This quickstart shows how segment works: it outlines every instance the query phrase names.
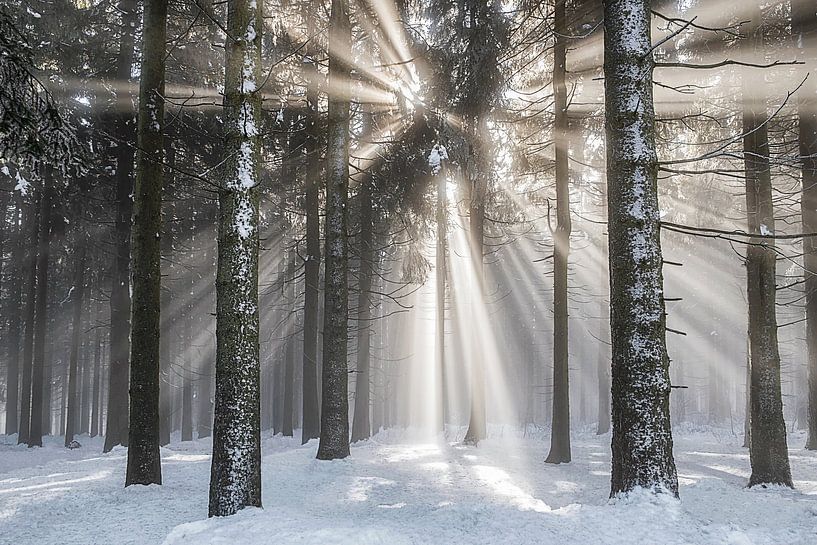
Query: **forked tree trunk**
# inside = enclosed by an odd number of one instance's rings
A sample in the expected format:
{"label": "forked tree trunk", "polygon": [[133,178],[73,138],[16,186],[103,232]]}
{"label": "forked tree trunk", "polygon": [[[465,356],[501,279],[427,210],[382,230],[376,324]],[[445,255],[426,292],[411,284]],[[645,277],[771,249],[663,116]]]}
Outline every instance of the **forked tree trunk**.
{"label": "forked tree trunk", "polygon": [[604,57],[607,154],[609,257],[611,285],[612,395],[612,418],[613,426],[611,496],[641,488],[678,494],[678,480],[673,456],[669,409],[670,384],[668,355],[666,351],[662,264],[657,184],[657,158],[654,141],[655,120],[652,87],[653,56],[650,31],[651,15],[649,0],[609,0],[604,3],[605,53]]}

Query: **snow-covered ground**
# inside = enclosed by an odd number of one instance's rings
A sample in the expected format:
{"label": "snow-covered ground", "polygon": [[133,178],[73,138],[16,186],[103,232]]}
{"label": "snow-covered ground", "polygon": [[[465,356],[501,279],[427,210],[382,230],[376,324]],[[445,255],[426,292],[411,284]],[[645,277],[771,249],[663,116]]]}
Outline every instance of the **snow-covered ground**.
{"label": "snow-covered ground", "polygon": [[308,544],[550,544],[810,544],[817,544],[817,453],[802,450],[803,435],[790,435],[791,457],[796,489],[744,489],[749,470],[748,452],[740,446],[742,440],[723,429],[676,431],[675,451],[681,482],[681,501],[644,494],[609,502],[609,437],[583,433],[573,435],[573,463],[557,466],[543,464],[549,442],[546,437],[495,436],[476,448],[450,443],[412,440],[411,433],[388,432],[353,447],[351,459],[331,462],[315,461],[316,441],[301,448],[299,441],[277,437],[264,440],[263,487],[264,510],[248,509],[233,517],[206,520],[210,442],[175,443],[163,451],[164,486],[124,488],[125,449],[101,455],[102,440],[80,437],[81,449],[66,451],[58,438],[48,438],[45,448],[32,450],[14,445],[14,437],[0,436],[0,543],[19,545],[164,544],[168,545]]}

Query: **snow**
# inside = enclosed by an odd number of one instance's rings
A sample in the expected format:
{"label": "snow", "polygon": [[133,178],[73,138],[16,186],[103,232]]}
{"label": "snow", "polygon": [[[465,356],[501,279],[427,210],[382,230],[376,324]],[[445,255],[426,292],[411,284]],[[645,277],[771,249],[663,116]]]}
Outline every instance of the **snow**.
{"label": "snow", "polygon": [[428,157],[428,164],[433,175],[437,175],[441,169],[441,164],[443,160],[448,160],[447,150],[443,145],[435,144]]}
{"label": "snow", "polygon": [[673,544],[811,544],[817,539],[817,453],[802,450],[803,434],[789,436],[795,488],[745,489],[749,473],[748,451],[740,447],[742,439],[723,429],[677,430],[675,439],[681,499],[641,492],[609,501],[609,435],[574,433],[572,464],[544,465],[548,439],[535,432],[522,439],[498,428],[477,448],[438,441],[411,442],[411,434],[391,431],[352,447],[351,458],[325,463],[314,459],[317,440],[301,447],[297,438],[265,437],[263,444],[263,509],[247,509],[232,517],[206,519],[210,464],[209,441],[177,442],[162,450],[164,486],[123,488],[126,457],[123,447],[103,455],[101,438],[77,437],[83,447],[70,451],[63,448],[61,438],[47,437],[43,449],[16,447],[14,437],[0,436],[0,542],[18,545],[51,543],[92,545],[96,543],[190,545],[278,543],[388,545],[447,543]]}

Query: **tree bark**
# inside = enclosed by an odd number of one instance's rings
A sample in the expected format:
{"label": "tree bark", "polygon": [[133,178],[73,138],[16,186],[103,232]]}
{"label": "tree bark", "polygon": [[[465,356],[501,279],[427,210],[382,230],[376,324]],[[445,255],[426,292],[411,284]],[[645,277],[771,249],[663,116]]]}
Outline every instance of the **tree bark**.
{"label": "tree bark", "polygon": [[665,322],[657,182],[657,158],[654,141],[655,120],[652,89],[653,56],[650,31],[651,17],[650,0],[606,0],[604,4],[605,52],[604,56],[607,154],[609,258],[611,287],[612,391],[612,464],[611,497],[639,487],[678,495],[677,475],[673,456],[669,409],[670,380],[665,338]]}
{"label": "tree bark", "polygon": [[248,0],[229,0],[228,5],[224,98],[225,124],[226,180],[219,192],[219,230],[218,234],[216,380],[213,435],[213,451],[210,485],[209,516],[228,516],[248,506],[261,507],[259,315],[258,308],[259,197],[258,187],[261,156],[259,123],[261,114],[260,73],[263,19],[261,4]]}
{"label": "tree bark", "polygon": [[317,458],[323,460],[346,458],[349,454],[348,388],[347,339],[348,332],[347,241],[347,213],[349,166],[349,138],[351,31],[348,0],[332,0],[329,36],[329,98],[328,125],[325,238],[325,270],[321,432]]}

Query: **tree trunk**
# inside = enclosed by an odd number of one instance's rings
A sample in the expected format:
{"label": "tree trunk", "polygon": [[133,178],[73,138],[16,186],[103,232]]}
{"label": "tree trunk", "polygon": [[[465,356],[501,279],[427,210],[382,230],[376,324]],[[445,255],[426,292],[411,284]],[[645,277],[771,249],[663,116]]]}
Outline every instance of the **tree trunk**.
{"label": "tree trunk", "polygon": [[[159,436],[159,446],[166,446],[170,443],[173,417],[172,410],[174,392],[171,379],[173,372],[172,352],[173,346],[173,334],[178,312],[173,312],[175,300],[174,284],[171,279],[174,278],[174,223],[176,218],[175,191],[175,180],[176,150],[172,137],[164,138],[165,160],[168,167],[164,177],[163,197],[167,204],[162,207],[163,214],[161,248],[162,258],[159,265],[164,268],[162,274],[163,278],[160,295],[160,310],[162,335],[160,341]],[[212,426],[212,417],[210,415],[208,425]]]}
{"label": "tree trunk", "polygon": [[349,173],[349,137],[351,30],[348,0],[332,0],[329,36],[329,73],[330,89],[328,119],[328,129],[325,237],[325,269],[321,433],[317,458],[324,460],[344,458],[349,455],[347,330],[348,322],[347,251],[347,193]]}
{"label": "tree trunk", "polygon": [[669,408],[670,380],[665,338],[665,322],[657,182],[657,158],[654,141],[654,113],[652,89],[653,56],[650,31],[651,17],[650,0],[609,0],[604,3],[605,53],[604,57],[607,153],[609,259],[611,287],[612,391],[612,420],[613,424],[611,497],[640,487],[678,495],[677,475],[673,456]]}
{"label": "tree trunk", "polygon": [[[751,360],[750,393],[750,424],[751,428],[750,459],[752,470],[748,486],[771,484],[792,485],[788,456],[781,390],[776,313],[776,257],[773,240],[753,239],[747,249],[747,295],[749,310],[749,336]],[[775,230],[766,107],[764,98],[756,99],[750,78],[743,77],[743,108],[744,154],[748,232],[755,234],[773,233]],[[752,27],[749,34],[751,42],[757,46],[763,43],[762,31]],[[755,9],[751,20],[759,25],[760,9]]]}
{"label": "tree trunk", "polygon": [[131,78],[138,16],[136,0],[119,0],[118,10],[122,15],[122,31],[116,63],[115,79],[125,89],[117,89],[114,119],[114,131],[124,142],[115,149],[116,171],[115,177],[116,189],[116,217],[114,231],[114,261],[110,302],[110,354],[106,433],[103,452],[108,452],[116,445],[128,446],[128,389],[130,326],[130,246],[133,184],[134,152],[128,143],[135,141],[132,112],[130,106],[130,98],[126,87]]}
{"label": "tree trunk", "polygon": [[[799,132],[799,153],[802,163],[802,196],[801,203],[802,227],[804,232],[817,232],[817,98],[817,86],[812,75],[805,81],[798,104]],[[806,331],[808,380],[808,435],[805,448],[809,450],[817,450],[817,239],[811,237],[803,238],[805,281]],[[811,0],[791,0],[793,32],[796,36],[802,60],[812,65],[815,59],[814,51],[817,46],[817,13]]]}
{"label": "tree trunk", "polygon": [[78,362],[80,338],[82,326],[82,316],[84,292],[86,251],[85,246],[85,235],[78,230],[74,257],[75,261],[74,282],[72,296],[72,331],[68,378],[68,396],[64,444],[67,448],[73,440],[78,420],[78,413],[80,408],[78,404]]}
{"label": "tree trunk", "polygon": [[225,183],[219,193],[219,230],[218,234],[216,380],[213,435],[213,450],[210,485],[209,516],[228,516],[248,506],[261,507],[259,318],[258,309],[259,196],[258,191],[261,139],[258,128],[261,112],[261,95],[259,90],[263,18],[261,5],[249,0],[229,0],[228,7],[224,95],[226,174]]}
{"label": "tree trunk", "polygon": [[553,355],[553,398],[551,448],[545,462],[550,463],[565,463],[571,461],[570,436],[568,326],[568,258],[570,247],[571,222],[569,196],[568,132],[566,74],[566,21],[564,0],[555,0],[554,23],[555,38],[554,55],[554,74],[553,78],[555,122],[554,132],[557,227],[554,236],[554,332]]}
{"label": "tree trunk", "polygon": [[[599,348],[597,358],[598,410],[598,416],[597,435],[607,434],[610,430],[611,406],[610,395],[611,391],[610,376],[610,360],[607,349],[609,342],[609,322],[603,318],[609,315],[609,309],[604,302],[604,298],[600,296],[599,307]],[[602,182],[601,186],[602,208],[602,221],[607,220],[607,199],[606,182]],[[608,262],[607,242],[603,232],[600,237],[600,246],[603,262]],[[603,270],[600,281],[604,283],[608,282],[608,277]]]}
{"label": "tree trunk", "polygon": [[92,352],[92,343],[88,332],[91,319],[90,288],[89,284],[88,294],[85,298],[83,315],[85,315],[82,328],[85,339],[82,344],[82,355],[79,361],[82,363],[82,378],[80,384],[80,413],[79,434],[89,434],[90,430],[91,408]]}
{"label": "tree trunk", "polygon": [[[471,296],[471,303],[474,308],[473,315],[480,316],[476,309],[484,306],[484,231],[485,203],[488,178],[490,174],[490,160],[485,156],[480,139],[488,134],[487,123],[477,119],[469,130],[468,142],[471,147],[471,152],[466,169],[468,184],[469,225],[470,235],[469,239],[471,260],[474,277],[474,286]],[[475,445],[486,437],[485,381],[484,359],[480,348],[482,340],[476,326],[472,331],[470,359],[471,365],[471,392],[469,424],[464,439],[464,443]]]}
{"label": "tree trunk", "polygon": [[101,388],[102,384],[101,377],[102,371],[101,358],[102,340],[100,332],[101,327],[98,322],[99,318],[98,305],[95,304],[93,316],[94,338],[93,344],[94,350],[94,360],[92,390],[90,436],[95,437],[100,434],[101,408]]}
{"label": "tree trunk", "polygon": [[23,202],[22,197],[17,197],[15,204],[14,219],[13,223],[16,227],[16,236],[11,254],[11,274],[9,292],[9,306],[10,310],[7,334],[8,350],[6,416],[6,426],[5,431],[7,435],[18,433],[19,429],[20,381],[20,356],[21,324],[23,320],[23,308],[22,291],[26,266],[24,262],[25,258],[25,230],[27,226],[24,221]]}
{"label": "tree trunk", "polygon": [[[315,48],[312,41],[309,41],[304,59],[304,73],[307,83],[306,95],[307,105],[305,120],[305,140],[304,145],[306,157],[305,192],[306,239],[303,340],[302,423],[302,444],[320,436],[320,426],[317,365],[318,361],[318,327],[320,268],[321,261],[319,199],[321,181],[319,155],[318,114],[318,90],[319,78]],[[307,35],[311,36],[315,34],[315,18],[311,13],[306,15],[307,21]],[[310,7],[314,7],[315,2],[310,2]]]}
{"label": "tree trunk", "polygon": [[165,46],[168,0],[146,0],[144,9],[143,42],[139,104],[137,168],[136,173],[133,232],[133,297],[130,365],[130,411],[126,486],[134,484],[162,484],[159,429],[160,369],[160,306],[161,274],[160,270],[162,221],[161,208],[163,179],[164,137]]}
{"label": "tree trunk", "polygon": [[[368,439],[371,435],[370,403],[370,358],[372,318],[371,307],[371,296],[375,262],[372,201],[372,177],[367,171],[362,178],[358,196],[359,200],[360,227],[359,252],[360,267],[358,276],[359,285],[357,321],[357,357],[353,423],[351,437],[352,442]],[[373,123],[372,114],[367,112],[365,122],[368,126],[363,129],[364,138],[372,139]]]}
{"label": "tree trunk", "polygon": [[213,385],[212,364],[212,360],[205,360],[200,367],[200,373],[198,377],[197,406],[197,438],[200,439],[212,436],[212,421],[213,417],[212,394]]}
{"label": "tree trunk", "polygon": [[[435,175],[437,193],[436,198],[436,252],[435,259],[436,321],[435,342],[437,366],[437,379],[438,431],[445,432],[445,425],[449,420],[447,392],[447,375],[445,341],[445,324],[446,314],[445,309],[447,280],[447,224],[448,220],[447,207],[447,182],[445,166],[440,157],[441,163]],[[440,154],[441,149],[437,148],[437,153]],[[442,154],[447,156],[447,150]]]}
{"label": "tree trunk", "polygon": [[34,337],[31,382],[31,407],[30,424],[27,445],[31,447],[35,446],[42,447],[42,441],[45,406],[44,397],[46,392],[45,381],[45,353],[48,321],[47,317],[48,299],[48,274],[52,217],[51,192],[51,174],[49,171],[43,179],[40,199],[39,224],[37,243],[36,276],[35,317],[33,327]]}

